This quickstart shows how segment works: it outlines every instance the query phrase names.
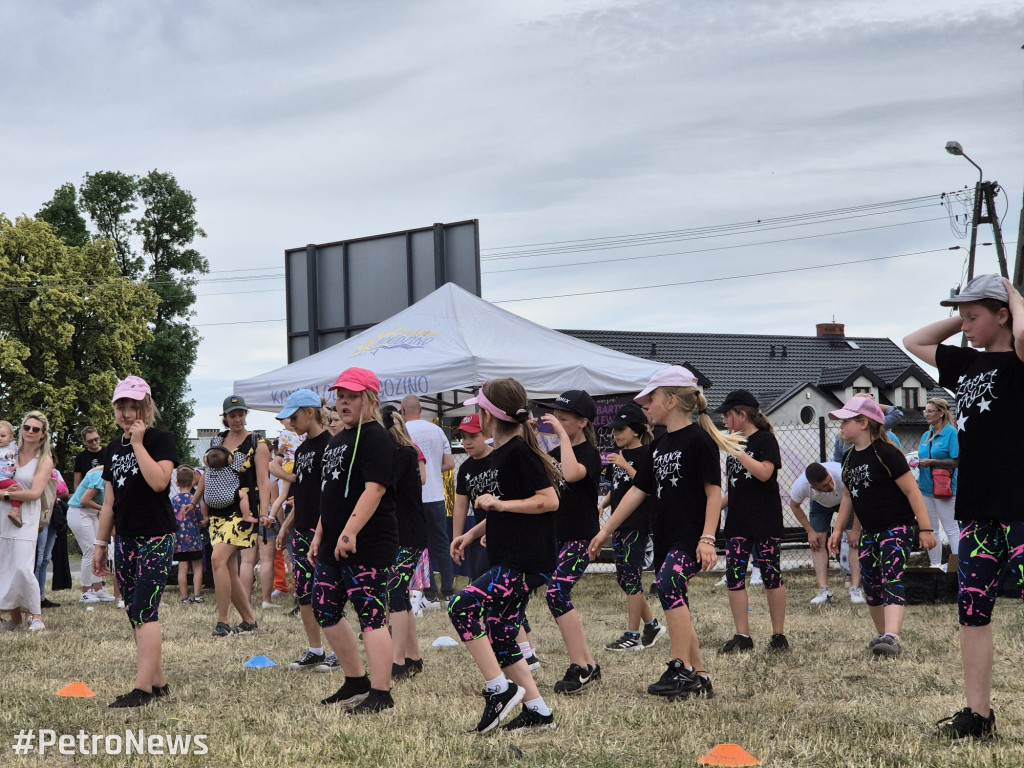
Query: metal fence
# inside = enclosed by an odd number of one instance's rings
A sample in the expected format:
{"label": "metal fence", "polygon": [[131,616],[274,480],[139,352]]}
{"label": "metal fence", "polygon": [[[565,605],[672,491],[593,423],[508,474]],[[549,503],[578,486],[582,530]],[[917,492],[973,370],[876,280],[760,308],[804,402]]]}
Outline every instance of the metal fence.
{"label": "metal fence", "polygon": [[[785,532],[782,545],[782,566],[784,570],[812,568],[811,552],[807,542],[806,533],[793,514],[789,504],[791,488],[810,463],[832,460],[839,429],[839,422],[819,418],[815,423],[773,424],[775,435],[779,443],[782,463],[778,476]],[[589,565],[588,572],[614,572],[610,547],[598,561]],[[719,554],[718,570],[724,570],[724,539],[720,537],[718,544]],[[829,567],[841,567],[846,571],[845,552],[841,558],[833,557]],[[450,482],[448,496],[450,510],[454,492],[454,482]],[[457,467],[465,458],[465,454],[455,456]],[[904,452],[917,447],[904,441]],[[648,564],[653,558],[653,548],[648,546]],[[607,518],[608,513],[604,512],[601,519],[602,524]],[[722,469],[725,477],[725,460],[723,454]],[[806,501],[803,507],[805,514],[809,511]],[[608,491],[602,487],[602,496]],[[917,470],[912,468],[915,478]]]}

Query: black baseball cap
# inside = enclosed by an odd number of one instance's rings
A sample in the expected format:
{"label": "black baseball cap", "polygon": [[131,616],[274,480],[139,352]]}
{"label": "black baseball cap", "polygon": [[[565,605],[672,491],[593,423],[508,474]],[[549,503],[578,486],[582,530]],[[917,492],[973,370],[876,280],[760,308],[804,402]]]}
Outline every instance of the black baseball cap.
{"label": "black baseball cap", "polygon": [[623,406],[615,415],[609,423],[609,426],[613,429],[619,429],[630,428],[639,433],[645,431],[647,423],[646,415],[641,407],[637,404],[630,403]]}
{"label": "black baseball cap", "polygon": [[563,393],[546,405],[552,409],[573,412],[593,422],[597,414],[597,406],[592,396],[584,390],[570,390]]}
{"label": "black baseball cap", "polygon": [[756,397],[748,391],[744,390],[737,390],[728,394],[725,400],[715,412],[723,415],[737,406],[748,406],[759,409],[760,405]]}

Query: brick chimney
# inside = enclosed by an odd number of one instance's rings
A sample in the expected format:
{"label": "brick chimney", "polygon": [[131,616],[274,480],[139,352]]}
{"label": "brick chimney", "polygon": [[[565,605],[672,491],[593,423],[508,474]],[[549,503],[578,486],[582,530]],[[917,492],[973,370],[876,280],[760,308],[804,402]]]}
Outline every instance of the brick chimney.
{"label": "brick chimney", "polygon": [[816,324],[816,334],[818,338],[827,337],[845,337],[845,325],[842,323],[832,322],[820,323]]}

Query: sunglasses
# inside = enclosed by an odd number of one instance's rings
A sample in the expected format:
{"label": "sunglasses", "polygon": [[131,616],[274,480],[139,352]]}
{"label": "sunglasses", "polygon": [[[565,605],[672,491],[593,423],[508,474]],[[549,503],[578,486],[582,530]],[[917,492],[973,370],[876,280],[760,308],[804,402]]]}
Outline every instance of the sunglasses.
{"label": "sunglasses", "polygon": [[43,427],[26,424],[22,426],[23,431],[33,433],[38,433],[43,431]]}
{"label": "sunglasses", "polygon": [[85,444],[89,444],[100,443],[100,437],[96,437],[91,439],[85,440]]}

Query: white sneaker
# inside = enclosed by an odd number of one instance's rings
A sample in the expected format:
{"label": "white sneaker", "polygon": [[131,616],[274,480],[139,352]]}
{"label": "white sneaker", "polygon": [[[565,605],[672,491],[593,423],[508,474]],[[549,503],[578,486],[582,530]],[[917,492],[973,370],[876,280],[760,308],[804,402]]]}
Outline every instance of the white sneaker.
{"label": "white sneaker", "polygon": [[422,616],[422,592],[419,590],[410,590],[410,600],[411,610],[414,616],[418,617]]}
{"label": "white sneaker", "polygon": [[288,594],[288,592],[279,590],[278,589],[274,589],[272,593],[272,598],[277,598]]}
{"label": "white sneaker", "polygon": [[280,609],[282,606],[275,604],[271,602],[263,601],[262,604],[262,609],[266,610],[273,609]]}
{"label": "white sneaker", "polygon": [[432,601],[427,598],[423,597],[421,600],[420,605],[421,611],[425,611],[440,610],[441,606],[440,602],[437,600]]}
{"label": "white sneaker", "polygon": [[102,602],[94,590],[88,590],[82,593],[79,600],[80,603],[95,603]]}
{"label": "white sneaker", "polygon": [[93,594],[99,601],[104,602],[113,602],[117,599],[113,595],[108,592],[103,588],[96,590],[91,590],[91,594]]}
{"label": "white sneaker", "polygon": [[819,605],[827,603],[834,603],[834,595],[832,591],[826,587],[821,587],[818,591],[817,595],[810,601],[810,605]]}
{"label": "white sneaker", "polygon": [[118,602],[116,607],[121,609],[125,608],[125,603],[123,599],[120,599]]}
{"label": "white sneaker", "polygon": [[750,581],[751,586],[756,586],[763,585],[763,580],[761,572],[757,567],[752,570]]}
{"label": "white sneaker", "polygon": [[712,586],[717,587],[727,586],[727,580],[726,576],[723,575],[721,579]]}
{"label": "white sneaker", "polygon": [[28,627],[28,630],[34,632],[44,630],[45,626],[43,622],[39,619],[32,619]]}
{"label": "white sneaker", "polygon": [[856,604],[863,604],[866,602],[861,589],[858,587],[851,587],[849,591],[851,603]]}

